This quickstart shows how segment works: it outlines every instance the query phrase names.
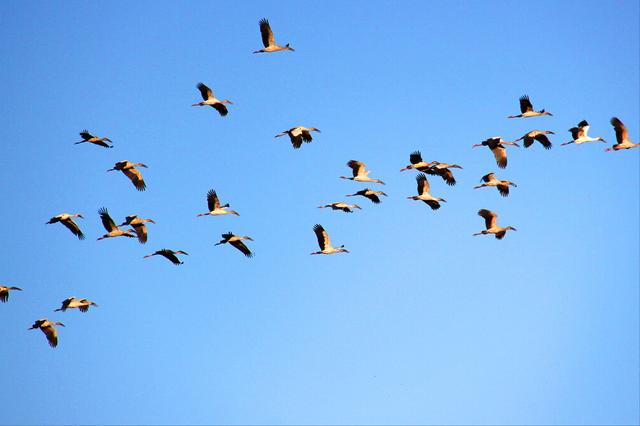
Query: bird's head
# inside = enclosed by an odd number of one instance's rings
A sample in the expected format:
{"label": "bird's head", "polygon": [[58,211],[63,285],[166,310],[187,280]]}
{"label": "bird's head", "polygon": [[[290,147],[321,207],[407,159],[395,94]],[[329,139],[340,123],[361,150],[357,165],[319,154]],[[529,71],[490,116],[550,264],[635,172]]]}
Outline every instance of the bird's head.
{"label": "bird's head", "polygon": [[477,147],[482,146],[481,142],[480,144],[473,144],[472,147],[473,148]]}
{"label": "bird's head", "polygon": [[233,104],[233,102],[227,99],[223,100],[220,102],[223,104]]}
{"label": "bird's head", "polygon": [[76,217],[84,219],[84,218],[82,214],[79,214],[75,215]]}
{"label": "bird's head", "polygon": [[292,48],[288,42],[285,46],[286,51],[287,50],[294,51],[296,50]]}
{"label": "bird's head", "polygon": [[545,134],[554,134],[554,135],[556,134],[552,131],[546,131]]}
{"label": "bird's head", "polygon": [[353,203],[352,208],[362,209],[361,208],[359,205],[355,204],[354,205]]}
{"label": "bird's head", "polygon": [[517,229],[515,227],[509,226],[505,229],[514,230],[512,231],[517,231]]}
{"label": "bird's head", "polygon": [[254,241],[251,237],[247,236],[246,236],[243,238],[250,241]]}
{"label": "bird's head", "polygon": [[147,219],[146,221],[150,223],[151,223],[155,224],[156,222],[152,219]]}

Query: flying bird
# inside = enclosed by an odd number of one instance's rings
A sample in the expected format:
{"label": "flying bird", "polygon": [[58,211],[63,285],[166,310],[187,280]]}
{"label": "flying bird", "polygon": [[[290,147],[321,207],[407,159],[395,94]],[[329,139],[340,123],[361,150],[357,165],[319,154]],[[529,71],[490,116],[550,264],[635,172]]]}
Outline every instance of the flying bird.
{"label": "flying bird", "polygon": [[349,251],[342,245],[336,248],[332,247],[330,242],[330,238],[328,234],[320,224],[315,224],[313,230],[316,235],[320,250],[316,252],[311,253],[311,255],[341,253],[339,252],[349,253]]}
{"label": "flying bird", "polygon": [[456,184],[455,178],[451,170],[449,170],[453,168],[462,169],[462,167],[456,164],[450,164],[434,161],[428,164],[430,165],[422,171],[427,174],[432,175],[440,176],[448,185],[452,186]]}
{"label": "flying bird", "polygon": [[572,127],[569,131],[572,135],[572,140],[561,144],[561,146],[572,144],[580,144],[590,142],[598,141],[607,142],[601,137],[592,138],[588,136],[588,131],[590,127],[589,123],[585,120],[582,120],[576,127]]}
{"label": "flying bird", "polygon": [[180,261],[176,255],[179,254],[187,255],[189,254],[181,250],[175,251],[168,249],[162,249],[150,254],[143,257],[144,259],[149,258],[156,255],[160,255],[164,257],[170,261],[175,265],[179,265],[185,262]]}
{"label": "flying bird", "polygon": [[46,318],[36,320],[29,330],[36,329],[40,329],[45,335],[48,341],[49,345],[53,348],[57,347],[58,343],[57,331],[54,326],[57,325],[62,326],[66,326],[61,322],[54,322],[50,321]]}
{"label": "flying bird", "polygon": [[519,98],[520,107],[521,113],[520,115],[510,116],[508,118],[532,117],[537,116],[542,116],[547,115],[552,116],[551,112],[548,112],[543,109],[539,111],[535,111],[531,102],[528,96],[524,95]]}
{"label": "flying bird", "polygon": [[384,192],[380,191],[374,191],[369,188],[365,188],[365,189],[359,191],[353,194],[349,194],[345,195],[348,197],[359,196],[363,196],[367,198],[373,202],[375,204],[379,204],[381,201],[379,197],[381,195],[386,196],[388,195]]}
{"label": "flying bird", "polygon": [[116,162],[114,168],[106,170],[109,172],[112,171],[122,171],[131,181],[138,191],[145,191],[146,185],[144,181],[141,172],[134,167],[142,167],[147,168],[146,164],[140,163],[132,163],[126,160]]}
{"label": "flying bird", "polygon": [[531,146],[536,140],[541,143],[545,149],[551,149],[552,145],[551,141],[549,139],[546,135],[551,134],[556,134],[552,131],[548,131],[532,130],[515,141],[524,140],[524,147],[527,148]]}
{"label": "flying bird", "polygon": [[76,236],[81,240],[85,239],[85,236],[78,226],[73,220],[73,218],[83,218],[82,214],[70,214],[64,213],[53,217],[45,224],[51,224],[59,222],[67,228]]}
{"label": "flying bird", "polygon": [[408,196],[407,199],[424,201],[432,210],[436,210],[440,208],[440,202],[446,202],[444,198],[434,197],[429,193],[430,187],[427,178],[424,174],[421,173],[416,176],[417,186],[417,190],[419,195],[415,196]]}
{"label": "flying bird", "polygon": [[121,236],[124,236],[133,238],[136,236],[131,234],[135,231],[133,229],[129,229],[123,230],[118,227],[110,216],[106,208],[103,207],[98,210],[103,226],[107,232],[106,234],[96,240],[99,240]]}
{"label": "flying bird", "polygon": [[422,159],[421,152],[416,150],[410,154],[410,164],[400,170],[400,172],[412,169],[416,169],[422,172],[431,167],[431,163],[427,163]]}
{"label": "flying bird", "polygon": [[237,236],[230,232],[221,235],[223,239],[214,245],[219,245],[228,243],[243,253],[247,257],[253,257],[253,254],[241,240],[246,240],[253,241],[252,237],[244,236]]}
{"label": "flying bird", "polygon": [[86,143],[90,143],[107,148],[113,148],[113,146],[108,144],[113,142],[107,137],[100,138],[91,134],[85,129],[79,133],[83,140],[75,143],[76,144]]}
{"label": "flying bird", "polygon": [[136,215],[128,215],[122,224],[118,225],[120,227],[130,225],[136,233],[139,243],[144,244],[147,242],[147,228],[145,223],[151,223],[155,224],[155,221],[152,219],[144,219],[140,218]]}
{"label": "flying bird", "polygon": [[493,172],[485,175],[480,179],[485,182],[479,186],[475,186],[474,189],[476,189],[484,187],[495,186],[503,197],[507,197],[509,194],[509,186],[517,187],[516,183],[506,180],[498,180]]}
{"label": "flying bird", "polygon": [[90,306],[98,307],[99,306],[95,303],[85,298],[79,299],[73,296],[72,296],[62,301],[62,304],[60,308],[54,310],[54,312],[61,311],[66,311],[67,309],[78,308],[80,312],[87,312]]}
{"label": "flying bird", "polygon": [[215,190],[210,189],[207,194],[207,200],[209,211],[210,212],[198,214],[197,217],[209,215],[213,216],[222,215],[233,214],[239,216],[239,213],[233,210],[227,210],[230,204],[221,205],[219,199]]}
{"label": "flying bird", "polygon": [[616,135],[616,141],[618,142],[611,147],[606,149],[605,152],[614,151],[625,149],[628,149],[640,146],[640,143],[634,143],[630,140],[628,135],[628,131],[625,125],[617,117],[613,117],[610,121],[611,124],[614,128]]}
{"label": "flying bird", "polygon": [[295,51],[290,46],[288,42],[285,46],[280,46],[276,44],[274,35],[269,23],[267,19],[264,18],[259,21],[261,35],[264,48],[259,50],[254,51],[253,53],[265,53],[286,50]]}
{"label": "flying bird", "polygon": [[9,292],[14,290],[21,291],[22,291],[22,289],[18,287],[12,286],[8,286],[0,285],[0,302],[5,303],[8,301],[9,297]]}
{"label": "flying bird", "polygon": [[298,126],[290,129],[286,130],[279,134],[275,135],[276,138],[281,136],[288,135],[294,148],[297,149],[301,147],[303,142],[310,143],[313,139],[310,131],[320,132],[320,130],[314,127],[308,128],[302,126]]}
{"label": "flying bird", "polygon": [[506,168],[507,164],[507,153],[504,145],[513,145],[519,147],[518,143],[504,141],[500,136],[494,136],[496,137],[489,138],[479,144],[472,145],[473,148],[481,146],[488,146],[492,152],[499,168]]}
{"label": "flying bird", "polygon": [[224,100],[220,100],[216,98],[213,91],[207,86],[201,82],[196,86],[200,92],[202,97],[205,101],[193,104],[191,106],[210,106],[217,110],[221,116],[225,116],[228,114],[228,110],[225,104],[233,104],[230,100],[226,99]]}
{"label": "flying bird", "polygon": [[349,204],[342,202],[336,202],[334,203],[329,204],[321,206],[317,207],[319,208],[330,208],[333,210],[340,210],[344,212],[351,213],[352,213],[354,208],[361,209],[361,207],[356,204]]}
{"label": "flying bird", "polygon": [[496,239],[502,239],[505,235],[508,230],[518,231],[514,227],[510,226],[504,228],[497,226],[497,214],[493,212],[486,209],[482,209],[478,211],[478,215],[484,218],[485,222],[486,229],[478,233],[473,234],[473,236],[481,235],[494,234]]}
{"label": "flying bird", "polygon": [[362,162],[354,160],[350,160],[346,165],[352,169],[352,177],[340,176],[340,178],[345,179],[361,182],[371,182],[375,183],[386,184],[384,182],[378,179],[373,179],[369,177],[369,171],[366,170],[366,165]]}

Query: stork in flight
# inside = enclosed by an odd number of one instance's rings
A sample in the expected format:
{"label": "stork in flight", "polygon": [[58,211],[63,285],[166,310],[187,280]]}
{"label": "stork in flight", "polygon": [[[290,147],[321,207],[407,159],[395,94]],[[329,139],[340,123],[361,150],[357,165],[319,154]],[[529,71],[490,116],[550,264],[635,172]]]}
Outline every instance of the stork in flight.
{"label": "stork in flight", "polygon": [[440,208],[440,202],[446,202],[444,198],[434,197],[429,193],[430,187],[427,178],[424,174],[421,173],[416,176],[418,196],[410,196],[406,199],[418,200],[422,201],[431,207],[432,210],[436,210]]}
{"label": "stork in flight", "polygon": [[588,131],[590,127],[589,123],[585,120],[583,120],[575,127],[568,130],[572,135],[572,140],[561,144],[561,146],[572,144],[579,144],[598,141],[607,142],[601,137],[592,138],[588,136]]}
{"label": "stork in flight", "polygon": [[135,187],[139,191],[146,191],[146,185],[144,181],[141,172],[134,167],[142,167],[147,168],[146,164],[140,163],[133,163],[126,160],[118,161],[113,168],[107,170],[108,172],[113,171],[122,171],[125,176],[129,178]]}
{"label": "stork in flight", "polygon": [[506,180],[498,180],[493,172],[492,172],[483,176],[481,179],[484,183],[478,186],[475,186],[474,189],[482,188],[483,187],[495,186],[503,197],[507,197],[509,194],[509,186],[517,187],[516,183]]}
{"label": "stork in flight", "polygon": [[22,289],[18,287],[12,286],[10,286],[0,285],[0,302],[5,303],[8,301],[9,297],[9,292],[12,291],[16,290],[18,291],[22,291]]}
{"label": "stork in flight", "polygon": [[62,304],[60,308],[54,310],[54,312],[61,311],[66,311],[67,309],[78,308],[80,312],[87,312],[90,306],[98,306],[97,304],[85,298],[81,299],[72,296],[62,301]]}
{"label": "stork in flight", "polygon": [[416,150],[410,154],[410,164],[400,170],[400,172],[412,169],[416,169],[422,172],[431,167],[431,163],[428,163],[423,160],[420,151]]}
{"label": "stork in flight", "polygon": [[57,325],[62,326],[66,326],[61,322],[54,322],[50,321],[46,318],[36,320],[29,330],[36,329],[40,329],[45,335],[50,346],[53,348],[57,347],[58,341],[57,331],[54,326]]}
{"label": "stork in flight", "polygon": [[345,195],[348,197],[359,196],[363,196],[367,198],[373,202],[375,204],[379,204],[381,201],[379,197],[381,195],[386,196],[388,195],[384,192],[380,191],[374,191],[369,188],[365,188],[365,189],[359,191],[353,194],[349,194]]}
{"label": "stork in flight", "polygon": [[532,130],[515,141],[525,140],[523,143],[525,148],[528,148],[536,141],[540,142],[545,149],[551,149],[552,145],[551,141],[549,139],[546,135],[551,134],[556,134],[552,131],[548,131]]}
{"label": "stork in flight", "polygon": [[522,95],[519,99],[521,113],[520,115],[510,116],[508,118],[532,117],[537,116],[544,116],[546,115],[550,116],[554,115],[548,112],[543,109],[539,111],[535,111],[531,102],[527,95]]}
{"label": "stork in flight", "polygon": [[481,235],[494,234],[496,239],[502,239],[505,235],[508,230],[518,231],[514,227],[510,226],[504,228],[497,226],[497,214],[493,212],[486,209],[482,209],[478,211],[478,215],[485,219],[485,223],[486,229],[478,233],[473,234],[473,236]]}
{"label": "stork in flight", "polygon": [[230,204],[221,205],[219,199],[215,190],[210,189],[207,194],[207,200],[209,212],[196,215],[199,217],[202,216],[212,215],[210,216],[226,215],[231,214],[239,216],[239,213],[233,210],[227,210]]}
{"label": "stork in flight", "polygon": [[621,120],[616,117],[612,117],[610,121],[611,125],[614,127],[616,138],[617,143],[611,147],[606,149],[605,152],[615,151],[624,149],[628,149],[640,146],[640,143],[634,143],[630,140],[628,135],[628,131],[626,127]]}
{"label": "stork in flight", "polygon": [[85,129],[79,133],[83,140],[75,143],[76,144],[86,143],[90,143],[107,148],[113,148],[113,145],[109,145],[113,142],[107,137],[100,138],[91,134]]}
{"label": "stork in flight", "polygon": [[274,35],[269,23],[267,19],[264,18],[259,21],[261,35],[264,48],[259,50],[254,51],[253,53],[266,53],[279,51],[286,50],[295,51],[290,46],[288,42],[285,46],[280,46],[276,44]]}
{"label": "stork in flight", "polygon": [[378,179],[373,179],[369,177],[369,171],[366,170],[366,165],[362,162],[354,160],[350,160],[346,165],[352,169],[352,177],[340,176],[340,178],[354,181],[363,182],[368,182],[379,183],[384,185],[385,183]]}
{"label": "stork in flight", "polygon": [[227,99],[221,100],[217,99],[212,89],[201,82],[195,87],[199,90],[204,101],[197,103],[191,105],[194,106],[210,106],[217,110],[221,116],[225,116],[228,114],[228,110],[225,104],[232,104],[234,103]]}
{"label": "stork in flight", "polygon": [[456,184],[455,178],[451,170],[449,170],[453,168],[462,169],[462,167],[456,164],[441,163],[437,161],[433,161],[428,165],[430,166],[422,171],[426,174],[440,176],[444,180],[446,184],[452,186]]}
{"label": "stork in flight", "polygon": [[320,208],[330,208],[333,210],[340,210],[344,212],[351,213],[352,213],[354,208],[361,209],[361,207],[356,204],[349,204],[342,202],[335,202],[333,203],[317,207]]}
{"label": "stork in flight", "polygon": [[187,255],[189,254],[181,250],[175,251],[168,249],[162,249],[150,254],[145,256],[142,258],[146,259],[156,255],[159,255],[164,257],[170,261],[175,265],[179,265],[185,262],[180,261],[176,255],[179,254]]}
{"label": "stork in flight", "polygon": [[223,239],[214,245],[219,245],[228,243],[243,253],[247,257],[253,257],[253,254],[248,248],[241,240],[246,240],[253,241],[252,237],[246,236],[239,236],[235,235],[231,232],[229,232],[221,235]]}
{"label": "stork in flight", "polygon": [[106,234],[96,240],[102,240],[107,238],[111,238],[120,236],[124,236],[134,238],[136,236],[131,234],[135,231],[133,229],[129,229],[123,230],[118,227],[110,216],[106,208],[103,207],[98,210],[103,226],[107,232]]}
{"label": "stork in flight", "polygon": [[512,145],[518,147],[520,146],[515,142],[511,142],[505,141],[499,136],[494,136],[496,137],[489,138],[479,144],[472,145],[473,148],[481,146],[488,146],[492,152],[499,168],[506,168],[507,164],[507,153],[504,145]]}
{"label": "stork in flight", "polygon": [[59,222],[67,228],[76,236],[81,240],[85,239],[84,235],[77,224],[73,220],[73,218],[83,218],[82,214],[70,214],[64,213],[53,217],[45,224],[51,224]]}
{"label": "stork in flight", "polygon": [[313,230],[316,235],[320,250],[316,252],[311,253],[311,255],[326,254],[341,253],[339,252],[349,253],[349,251],[342,245],[336,248],[332,247],[330,242],[330,238],[328,234],[320,224],[316,224],[313,228]]}
{"label": "stork in flight", "polygon": [[155,221],[152,219],[144,219],[140,218],[136,215],[130,215],[125,218],[125,222],[124,222],[118,226],[120,227],[128,225],[133,228],[137,236],[138,240],[141,244],[145,244],[147,241],[147,228],[145,223],[151,223],[155,224]]}
{"label": "stork in flight", "polygon": [[309,143],[313,140],[312,136],[310,132],[313,131],[317,132],[321,132],[320,130],[314,127],[309,128],[302,126],[298,126],[290,129],[286,130],[279,134],[275,135],[276,138],[288,135],[290,138],[292,145],[295,149],[299,149],[302,145],[303,142]]}

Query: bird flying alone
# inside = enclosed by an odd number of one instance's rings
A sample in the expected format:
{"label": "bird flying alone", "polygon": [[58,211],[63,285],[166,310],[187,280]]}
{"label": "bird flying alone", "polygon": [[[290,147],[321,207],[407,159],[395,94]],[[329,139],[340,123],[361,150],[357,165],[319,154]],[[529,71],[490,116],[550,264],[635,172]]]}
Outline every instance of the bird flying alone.
{"label": "bird flying alone", "polygon": [[538,141],[546,150],[551,149],[552,144],[547,135],[550,134],[556,134],[552,131],[548,131],[532,130],[520,138],[516,140],[516,142],[522,140],[525,148],[529,148],[534,142],[534,141]]}
{"label": "bird flying alone", "polygon": [[146,191],[146,185],[144,181],[141,172],[134,167],[142,167],[147,168],[146,164],[140,163],[132,163],[126,160],[118,161],[113,168],[107,170],[108,172],[113,171],[122,171],[124,175],[128,177],[138,191]]}
{"label": "bird flying alone", "polygon": [[62,301],[62,304],[60,308],[54,310],[54,312],[61,311],[65,311],[68,309],[78,308],[80,312],[86,313],[90,306],[99,307],[96,303],[84,298],[83,299],[79,299],[73,296],[72,296]]}
{"label": "bird flying alone", "polygon": [[130,225],[136,233],[139,243],[144,244],[146,243],[148,238],[147,233],[147,228],[145,223],[151,223],[155,224],[155,221],[152,219],[144,219],[140,218],[136,215],[128,215],[122,224],[118,225],[120,227]]}
{"label": "bird flying alone", "polygon": [[374,191],[369,188],[365,188],[365,189],[359,191],[353,194],[349,194],[345,195],[348,197],[359,196],[363,196],[367,198],[373,202],[375,204],[379,204],[381,201],[379,197],[381,195],[386,196],[388,195],[384,192],[380,191]]}
{"label": "bird flying alone", "polygon": [[550,116],[554,115],[548,112],[543,109],[539,111],[535,111],[531,102],[527,95],[522,95],[519,99],[521,113],[520,115],[510,116],[508,118],[532,117],[537,116],[544,116],[546,115]]}
{"label": "bird flying alone", "polygon": [[299,126],[286,130],[279,134],[275,135],[276,138],[281,136],[288,135],[291,141],[292,145],[295,149],[299,149],[302,145],[303,142],[310,143],[312,139],[311,131],[319,132],[320,134],[321,131],[315,127],[307,128],[303,126]]}
{"label": "bird flying alone", "polygon": [[22,289],[18,287],[12,286],[10,286],[0,285],[0,302],[5,303],[8,301],[9,297],[9,292],[12,291],[22,291]]}
{"label": "bird flying alone", "polygon": [[204,101],[197,103],[191,105],[194,106],[210,106],[217,110],[221,116],[225,116],[228,114],[228,110],[225,104],[232,104],[234,103],[227,99],[221,100],[217,99],[212,89],[201,82],[195,87],[199,90]]}
{"label": "bird flying alone", "polygon": [[53,348],[57,347],[58,341],[57,330],[55,329],[55,325],[66,327],[62,322],[54,322],[50,321],[46,318],[36,320],[29,330],[36,329],[40,329],[45,335],[50,346]]}
{"label": "bird flying alone", "polygon": [[479,144],[472,145],[472,148],[483,146],[487,146],[492,152],[499,168],[506,168],[507,164],[507,153],[504,145],[512,145],[518,147],[520,146],[515,142],[509,142],[505,141],[499,136],[495,136],[484,141]]}
{"label": "bird flying alone", "polygon": [[95,136],[90,133],[85,129],[79,133],[83,140],[75,143],[76,144],[86,143],[90,143],[107,148],[113,148],[112,142],[108,137],[98,138],[100,137]]}
{"label": "bird flying alone", "polygon": [[486,209],[482,209],[478,211],[478,215],[485,219],[485,223],[486,229],[478,233],[473,234],[473,236],[481,235],[494,234],[496,239],[502,239],[505,235],[508,230],[518,231],[517,229],[511,226],[508,226],[504,228],[497,226],[497,214],[493,212]]}
{"label": "bird flying alone", "polygon": [[406,199],[417,200],[422,201],[428,205],[432,210],[436,210],[440,208],[440,202],[446,202],[444,198],[434,197],[429,193],[430,187],[427,178],[424,174],[421,173],[416,176],[418,196],[410,196]]}
{"label": "bird flying alone", "polygon": [[81,240],[85,239],[84,235],[77,224],[73,220],[73,218],[83,218],[82,214],[70,214],[64,213],[53,217],[49,220],[46,224],[60,223],[70,230],[71,232]]}
{"label": "bird flying alone", "polygon": [[231,232],[221,234],[222,238],[223,239],[214,245],[219,245],[228,243],[237,249],[245,255],[245,256],[250,258],[254,256],[254,255],[249,249],[241,240],[246,240],[253,241],[252,237],[246,236],[239,236],[235,235]]}
{"label": "bird flying alone", "polygon": [[630,140],[628,135],[628,131],[626,127],[621,120],[616,117],[612,117],[610,121],[611,125],[614,127],[616,138],[617,143],[612,146],[612,147],[605,149],[605,152],[616,151],[624,149],[628,149],[640,146],[640,143],[634,143]]}
{"label": "bird flying alone", "polygon": [[259,21],[261,36],[264,48],[259,50],[254,51],[253,53],[266,53],[279,51],[286,50],[295,51],[290,46],[288,42],[285,46],[280,46],[276,44],[274,35],[269,23],[267,19],[264,18]]}
{"label": "bird flying alone", "polygon": [[352,177],[340,176],[340,178],[354,181],[363,182],[368,182],[379,183],[384,185],[385,183],[378,179],[374,179],[369,177],[369,171],[366,170],[366,165],[362,162],[354,160],[347,161],[347,166],[352,169]]}
{"label": "bird flying alone", "polygon": [[143,257],[145,259],[149,258],[153,256],[159,255],[164,257],[170,261],[175,265],[179,265],[185,263],[178,259],[177,254],[187,255],[189,254],[181,250],[175,251],[168,249],[162,249],[150,254]]}
{"label": "bird flying alone", "polygon": [[210,189],[207,194],[207,202],[209,211],[206,213],[197,214],[197,217],[210,215],[211,216],[225,215],[232,214],[238,216],[240,214],[233,210],[227,210],[229,207],[229,203],[221,205],[219,199],[215,190]]}
{"label": "bird flying alone", "polygon": [[103,226],[107,232],[106,234],[96,240],[102,240],[107,238],[111,238],[121,236],[135,238],[135,235],[131,235],[134,231],[133,229],[129,229],[123,230],[118,227],[110,216],[106,208],[102,207],[98,211]]}
{"label": "bird flying alone", "polygon": [[336,248],[331,245],[330,238],[328,234],[320,224],[315,224],[313,230],[317,238],[318,244],[321,251],[313,252],[312,251],[311,255],[340,253],[340,252],[349,253],[349,251],[342,245]]}
{"label": "bird flying alone", "polygon": [[319,208],[330,208],[333,210],[340,210],[347,213],[352,213],[354,208],[361,209],[361,207],[356,204],[349,204],[342,202],[336,202],[334,203],[329,204],[321,206],[317,207]]}
{"label": "bird flying alone", "polygon": [[516,183],[506,180],[498,180],[495,176],[493,172],[485,175],[480,179],[485,182],[479,186],[475,186],[474,189],[476,189],[484,187],[495,186],[503,197],[507,197],[509,194],[509,186],[517,187]]}
{"label": "bird flying alone", "polygon": [[585,120],[582,120],[576,127],[572,127],[569,131],[572,135],[572,140],[561,144],[561,146],[572,144],[579,144],[598,141],[607,142],[601,137],[592,138],[588,136],[588,131],[590,127],[589,123]]}

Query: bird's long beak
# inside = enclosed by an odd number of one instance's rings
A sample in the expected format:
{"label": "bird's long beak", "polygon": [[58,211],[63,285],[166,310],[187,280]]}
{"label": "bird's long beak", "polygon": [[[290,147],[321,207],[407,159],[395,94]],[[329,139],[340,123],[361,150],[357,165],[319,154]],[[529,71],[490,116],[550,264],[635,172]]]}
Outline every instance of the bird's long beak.
{"label": "bird's long beak", "polygon": [[478,147],[483,145],[479,144],[475,144],[471,146],[473,147],[472,148]]}
{"label": "bird's long beak", "polygon": [[148,222],[155,224],[156,222],[152,219],[148,219]]}
{"label": "bird's long beak", "polygon": [[549,131],[549,134],[554,134],[554,135],[556,134],[552,131]]}
{"label": "bird's long beak", "polygon": [[201,106],[201,103],[194,103],[196,104],[192,104],[191,106]]}
{"label": "bird's long beak", "polygon": [[110,169],[108,169],[107,172],[113,171],[116,169],[114,168]]}

